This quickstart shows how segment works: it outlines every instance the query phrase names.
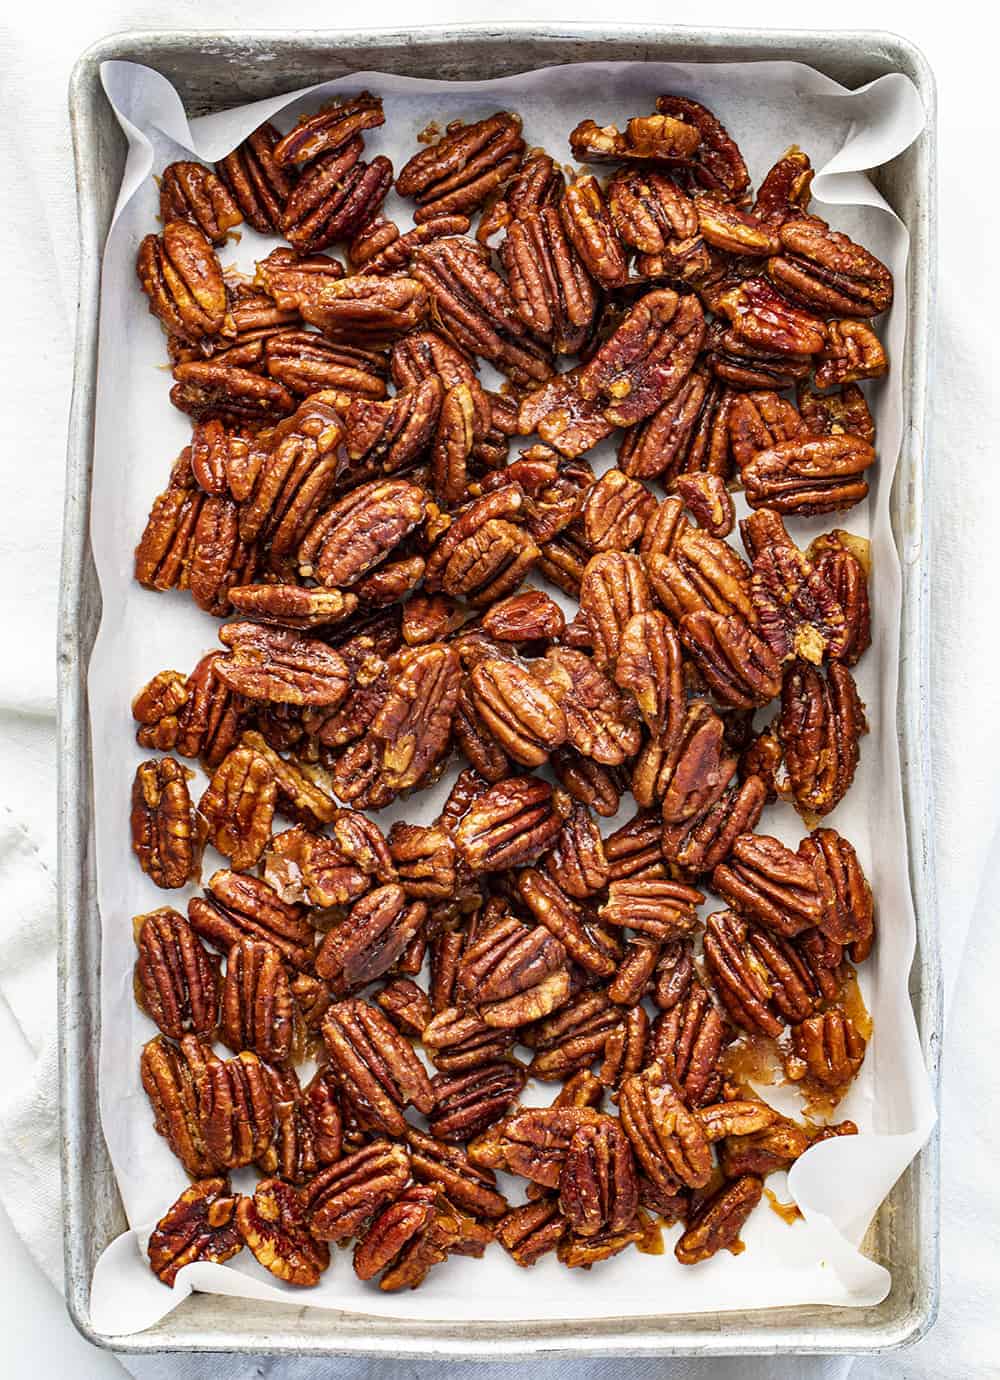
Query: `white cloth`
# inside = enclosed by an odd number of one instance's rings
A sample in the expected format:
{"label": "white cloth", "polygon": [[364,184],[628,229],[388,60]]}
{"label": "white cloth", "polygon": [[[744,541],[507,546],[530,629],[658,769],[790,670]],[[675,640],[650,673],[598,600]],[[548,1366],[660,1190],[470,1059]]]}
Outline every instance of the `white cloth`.
{"label": "white cloth", "polygon": [[[941,83],[941,275],[929,502],[933,525],[932,726],[940,916],[948,1005],[942,1121],[944,1178],[942,1209],[943,1293],[940,1321],[927,1338],[905,1354],[856,1360],[801,1358],[722,1362],[629,1362],[629,1377],[783,1377],[922,1380],[940,1376],[995,1376],[995,1319],[1000,1309],[993,1256],[1000,1218],[994,1147],[999,1108],[992,1055],[1000,1035],[995,975],[1000,969],[1000,940],[993,913],[1000,877],[997,792],[1000,689],[992,526],[999,514],[997,472],[986,447],[1000,424],[1000,402],[993,397],[991,266],[997,231],[997,191],[990,175],[998,133],[989,21],[976,14],[977,42],[953,6],[920,11],[902,0],[884,0],[876,15],[863,0],[840,0],[835,21],[846,28],[878,22],[908,33],[924,46]],[[58,1288],[61,1270],[55,1063],[54,942],[54,641],[64,436],[70,387],[76,280],[76,232],[65,89],[73,59],[101,34],[134,26],[236,28],[364,22],[313,0],[298,0],[278,13],[262,0],[93,1],[87,6],[60,3],[19,9],[15,28],[0,33],[0,56],[7,136],[0,146],[4,250],[3,406],[0,415],[3,515],[0,567],[4,656],[0,660],[0,1043],[5,1074],[0,1089],[0,1200],[40,1266]],[[137,1377],[227,1377],[252,1373],[291,1380],[362,1375],[371,1380],[485,1380],[517,1373],[503,1366],[272,1361],[265,1358],[125,1357],[122,1362]],[[384,0],[372,21],[384,25],[483,19],[608,20],[602,0],[438,1],[417,11],[400,0]],[[628,22],[703,23],[704,4],[679,0],[666,12],[651,0],[632,0]],[[545,1380],[609,1378],[623,1362],[564,1363],[545,1361],[530,1368]],[[796,26],[803,13],[791,0],[773,0],[753,21]],[[735,0],[715,0],[712,23],[746,23],[746,8]]]}

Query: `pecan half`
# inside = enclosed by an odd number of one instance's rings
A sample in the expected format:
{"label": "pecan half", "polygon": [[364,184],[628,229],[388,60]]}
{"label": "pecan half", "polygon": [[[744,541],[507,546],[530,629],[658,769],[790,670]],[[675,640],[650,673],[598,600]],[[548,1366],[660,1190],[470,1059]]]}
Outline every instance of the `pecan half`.
{"label": "pecan half", "polygon": [[584,991],[559,1011],[539,1023],[521,1037],[535,1050],[528,1072],[534,1077],[544,1080],[562,1081],[576,1071],[589,1070],[595,1059],[605,1054],[609,1043],[623,1022],[623,1012],[601,991]]}
{"label": "pecan half", "polygon": [[699,133],[699,141],[691,156],[691,162],[685,169],[697,183],[729,200],[738,202],[744,198],[750,187],[749,173],[738,147],[716,116],[702,104],[688,97],[669,94],[657,97],[657,110],[661,113],[683,121],[693,127]]}
{"label": "pecan half", "polygon": [[739,1234],[751,1212],[761,1199],[763,1188],[762,1179],[748,1174],[726,1184],[715,1194],[702,1203],[687,1220],[685,1231],[675,1245],[675,1256],[681,1264],[693,1265],[709,1258],[721,1249],[740,1250]]}
{"label": "pecan half", "polygon": [[160,182],[160,215],[165,224],[174,220],[186,220],[197,226],[209,240],[219,244],[225,241],[229,230],[242,222],[243,216],[225,185],[214,172],[200,164],[186,161],[173,162],[164,169]]}
{"label": "pecan half", "polygon": [[552,845],[563,821],[555,808],[552,788],[547,782],[531,777],[518,777],[499,782],[480,795],[462,819],[455,833],[456,846],[463,861],[474,871],[498,871],[532,862]]}
{"label": "pecan half", "polygon": [[631,1144],[641,1170],[657,1187],[674,1192],[678,1184],[694,1188],[703,1187],[710,1181],[713,1163],[710,1143],[698,1116],[687,1108],[675,1090],[666,1071],[659,1064],[652,1064],[642,1072],[624,1080],[618,1095],[619,1111],[622,1126]]}
{"label": "pecan half", "polygon": [[876,459],[874,448],[861,437],[849,435],[832,435],[823,437],[789,440],[759,453],[742,469],[747,501],[752,508],[770,507],[780,513],[814,515],[847,509],[862,501],[868,493],[868,483],[862,476]]}
{"label": "pecan half", "polygon": [[424,587],[430,594],[442,590],[453,597],[462,596],[475,606],[492,603],[516,590],[539,555],[539,550],[526,531],[511,520],[519,518],[525,497],[519,485],[507,484],[478,498],[461,510],[433,548],[427,562]]}
{"label": "pecan half", "polygon": [[384,1205],[394,1199],[405,1188],[410,1172],[409,1158],[405,1146],[379,1139],[319,1173],[301,1192],[311,1234],[320,1241],[340,1243],[347,1240]]}
{"label": "pecan half", "polygon": [[717,1010],[705,988],[699,982],[692,982],[683,997],[658,1016],[652,1027],[649,1054],[651,1059],[662,1065],[689,1107],[699,1108],[715,1101],[721,1092],[722,1078],[719,1064],[722,1051],[731,1039],[731,1029],[722,1014]]}
{"label": "pecan half", "polygon": [[892,273],[882,262],[843,233],[834,231],[814,216],[790,219],[777,229],[782,252],[768,262],[768,273],[784,293],[828,315],[855,317],[872,317],[887,309],[894,298]]}
{"label": "pecan half", "polygon": [[816,539],[810,546],[807,554],[819,576],[824,580],[844,614],[845,634],[831,654],[835,658],[850,666],[855,665],[871,644],[871,619],[867,571],[863,556],[858,554],[858,540],[842,530],[835,530]]}
{"label": "pecan half", "polygon": [[608,880],[608,866],[601,835],[586,806],[578,803],[565,820],[545,863],[546,869],[563,892],[579,901],[601,890]]}
{"label": "pecan half", "polygon": [[781,355],[808,356],[819,354],[826,342],[826,332],[823,322],[813,315],[793,305],[762,278],[748,278],[712,298],[712,310],[729,320],[729,336],[732,341],[752,349]]}
{"label": "pecan half", "polygon": [[422,323],[429,308],[428,294],[423,285],[410,277],[382,277],[364,274],[341,279],[326,273],[305,272],[294,266],[280,266],[267,273],[264,285],[280,308],[298,310],[304,321],[316,326],[331,340],[366,346],[387,342]]}
{"label": "pecan half", "polygon": [[458,965],[456,985],[463,1001],[475,1004],[484,1023],[492,1027],[511,1029],[546,1015],[564,1002],[569,994],[570,984],[566,963],[567,954],[564,945],[541,924],[530,929],[510,916],[488,929],[485,934],[467,947]]}
{"label": "pecan half", "polygon": [[177,1041],[188,1031],[208,1038],[216,1028],[219,1006],[219,961],[209,955],[184,917],[170,908],[162,908],[134,919],[138,956],[135,968],[134,990],[137,1002],[164,1034]]}
{"label": "pecan half", "polygon": [[469,1147],[469,1155],[475,1164],[517,1174],[545,1187],[556,1189],[568,1148],[577,1129],[584,1125],[599,1124],[603,1117],[589,1107],[551,1107],[526,1109],[514,1113],[476,1139]]}
{"label": "pecan half", "polygon": [[595,933],[592,918],[585,909],[577,905],[553,879],[531,868],[521,872],[517,880],[518,892],[536,920],[558,939],[572,958],[587,972],[600,977],[609,977],[615,970],[615,960],[606,942],[601,942]]}
{"label": "pecan half", "polygon": [[668,485],[684,474],[707,473],[726,477],[731,467],[728,431],[730,412],[738,395],[699,369],[689,375],[678,390],[650,416],[623,435],[618,452],[619,467],[627,474],[640,479],[661,476]]}
{"label": "pecan half", "polygon": [[[327,587],[350,587],[386,558],[423,519],[428,497],[419,486],[402,479],[383,479],[360,485],[328,509],[310,528],[300,546],[298,554],[300,574],[314,577]],[[382,407],[382,403],[367,403],[368,407]]]}
{"label": "pecan half", "polygon": [[325,154],[338,151],[365,130],[381,126],[385,122],[381,98],[364,91],[357,96],[329,104],[312,114],[302,116],[292,130],[282,138],[273,153],[277,164],[282,167],[307,164]]}
{"label": "pecan half", "polygon": [[664,824],[668,825],[691,824],[702,817],[722,795],[736,771],[737,759],[728,751],[723,721],[704,700],[694,700],[689,705],[680,732],[672,743],[653,740],[644,750],[637,762],[632,783],[637,802],[647,808],[660,800]]}
{"label": "pecan half", "polygon": [[329,1245],[314,1238],[308,1226],[301,1198],[293,1187],[278,1179],[268,1179],[259,1183],[252,1197],[240,1197],[236,1211],[236,1221],[241,1236],[260,1264],[286,1283],[302,1287],[313,1287],[330,1263]]}
{"label": "pecan half", "polygon": [[527,589],[495,604],[485,611],[482,621],[483,630],[497,640],[507,642],[530,642],[553,641],[560,637],[565,627],[565,617],[562,610],[550,596],[537,589]]}
{"label": "pecan half", "polygon": [[829,904],[829,896],[808,861],[775,839],[765,835],[746,834],[738,838],[733,845],[728,861],[716,867],[712,875],[712,885],[737,911],[783,936],[793,936],[822,923]]}
{"label": "pecan half", "polygon": [[474,667],[470,675],[471,697],[478,719],[500,745],[507,756],[527,766],[536,767],[545,762],[549,752],[565,741],[567,733],[565,716],[558,703],[528,669],[506,659],[486,659]]}
{"label": "pecan half", "polygon": [[183,1035],[178,1047],[158,1035],[144,1046],[140,1060],[140,1078],[154,1114],[155,1129],[167,1142],[188,1173],[194,1178],[211,1175],[222,1167],[215,1162],[206,1145],[201,1120],[200,1080],[207,1061],[215,1058],[209,1046],[193,1035]]}
{"label": "pecan half", "polygon": [[857,1074],[864,1060],[866,1042],[842,1008],[834,1007],[824,1012],[808,1018],[793,1029],[792,1036],[793,1057],[786,1060],[786,1074],[794,1080],[805,1075],[826,1088],[844,1090]]}
{"label": "pecan half", "polygon": [[524,1087],[527,1077],[521,1066],[508,1062],[486,1063],[469,1071],[439,1074],[431,1081],[438,1100],[427,1127],[432,1135],[443,1141],[467,1142],[505,1115]]}
{"label": "pecan half", "polygon": [[605,1230],[616,1232],[627,1229],[634,1219],[638,1205],[638,1188],[634,1160],[629,1142],[619,1123],[611,1118],[604,1118],[595,1125],[582,1126],[575,1131],[568,1148],[559,1181],[559,1206],[573,1230],[580,1236],[592,1237]]}
{"label": "pecan half", "polygon": [[852,845],[835,830],[825,828],[816,830],[799,844],[799,852],[811,865],[825,894],[832,894],[833,900],[827,909],[820,926],[823,935],[835,945],[854,945],[871,946],[874,925],[874,906],[871,889]]}
{"label": "pecan half", "polygon": [[215,947],[226,952],[245,935],[262,939],[274,945],[294,967],[305,968],[311,963],[315,935],[300,906],[286,902],[264,881],[254,876],[221,870],[209,878],[207,898],[194,898],[189,902],[188,917],[193,929]]}
{"label": "pecan half", "polygon": [[818,665],[826,654],[837,659],[845,648],[848,631],[843,609],[830,582],[790,539],[779,514],[763,507],[741,523],[741,534],[753,561],[751,596],[758,618],[760,635],[781,662],[796,656]]}
{"label": "pecan half", "polygon": [[210,1055],[196,1081],[202,1132],[207,1153],[218,1168],[235,1169],[262,1159],[271,1146],[275,1130],[275,1111],[268,1071],[255,1054],[244,1051],[225,1061]]}
{"label": "pecan half", "polygon": [[147,1251],[151,1269],[164,1284],[172,1287],[180,1270],[190,1263],[205,1261],[222,1264],[241,1252],[244,1243],[234,1220],[237,1201],[228,1179],[220,1176],[198,1180],[184,1191],[158,1222],[150,1235]]}
{"label": "pecan half", "polygon": [[614,671],[626,625],[633,616],[643,614],[652,607],[652,599],[642,562],[631,552],[611,550],[594,555],[586,565],[580,587],[580,609],[589,634],[595,663],[603,671]]}
{"label": "pecan half", "polygon": [[266,372],[297,396],[306,397],[320,390],[330,389],[377,399],[384,398],[386,393],[386,370],[384,356],[377,352],[327,340],[316,332],[291,330],[271,337],[265,347]]}
{"label": "pecan half", "polygon": [[172,370],[175,383],[169,395],[174,406],[198,420],[219,419],[237,423],[257,423],[274,421],[292,412],[296,403],[291,393],[275,379],[264,377],[253,371],[228,363],[224,358],[180,363]]}
{"label": "pecan half", "polygon": [[224,331],[234,335],[236,326],[227,325],[227,298],[220,265],[208,237],[195,225],[186,220],[167,221],[161,235],[147,235],[140,244],[137,261],[139,281],[149,300],[149,308],[170,335],[193,344]]}
{"label": "pecan half", "polygon": [[770,169],[759,187],[753,209],[755,215],[773,225],[780,225],[787,219],[798,216],[807,211],[811,197],[811,185],[813,173],[808,155],[793,145]]}
{"label": "pecan half", "polygon": [[705,963],[715,988],[730,1018],[749,1033],[778,1037],[787,1021],[796,1024],[811,1015],[823,994],[821,986],[822,978],[808,961],[802,947],[796,947],[793,942],[749,925],[739,916],[726,912],[708,918],[704,939]]}
{"label": "pecan half", "polygon": [[615,670],[615,681],[619,686],[632,692],[649,732],[657,738],[661,746],[673,743],[680,734],[686,709],[680,642],[669,619],[659,611],[637,612],[627,620],[622,631]]}
{"label": "pecan half", "polygon": [[241,746],[228,754],[216,770],[198,805],[199,814],[207,825],[208,839],[216,849],[228,858],[237,871],[248,871],[258,862],[269,840],[278,787],[268,761],[251,747]]}
{"label": "pecan half", "polygon": [[616,469],[610,469],[587,490],[582,510],[582,518],[585,537],[590,548],[598,552],[611,550],[626,551],[637,544],[656,507],[656,499],[643,485]]}
{"label": "pecan half", "polygon": [[435,1094],[425,1071],[408,1042],[398,1034],[380,1010],[359,999],[350,999],[331,1006],[323,1022],[323,1035],[334,1074],[347,1099],[376,1126],[394,1135],[401,1136],[407,1127],[402,1110],[411,1104],[427,1115],[435,1106]]}
{"label": "pecan half", "polygon": [[299,636],[293,631],[265,627],[251,623],[226,624],[220,631],[220,640],[231,649],[230,655],[216,663],[213,673],[232,690],[249,698],[294,705],[318,705],[335,707],[344,699],[349,687],[349,670],[342,657],[325,643]]}
{"label": "pecan half", "polygon": [[401,196],[414,198],[417,204],[413,220],[419,225],[436,215],[451,213],[469,214],[483,204],[491,192],[502,184],[520,165],[526,146],[521,134],[521,118],[508,112],[499,112],[468,126],[458,122],[449,126],[441,140],[414,155],[402,168],[396,179],[396,189]]}
{"label": "pecan half", "polygon": [[749,708],[767,703],[779,692],[781,685],[780,665],[771,650],[740,614],[727,615],[701,610],[684,615],[680,623],[680,637],[716,697],[726,704],[741,708]]}
{"label": "pecan half", "polygon": [[275,161],[274,150],[281,138],[274,126],[267,122],[260,126],[216,165],[216,170],[239,206],[246,221],[261,234],[272,235],[278,232],[284,207],[293,182],[284,169]]}
{"label": "pecan half", "polygon": [[761,777],[750,774],[738,785],[732,784],[706,813],[694,821],[665,826],[661,840],[662,852],[667,861],[678,865],[685,873],[697,876],[711,871],[727,858],[737,837],[754,829],[768,800],[767,785]]}
{"label": "pecan half", "polygon": [[508,1212],[496,1225],[496,1238],[518,1266],[529,1269],[544,1255],[557,1248],[567,1228],[567,1224],[554,1198],[547,1196],[533,1202],[529,1202]]}
{"label": "pecan half", "polygon": [[536,673],[560,704],[566,716],[567,740],[577,751],[607,766],[618,766],[638,750],[641,740],[641,728],[632,702],[617,689],[609,677],[585,654],[568,647],[550,648],[543,660],[535,664]]}
{"label": "pecan half", "polygon": [[859,380],[884,377],[888,370],[888,359],[882,344],[868,325],[861,321],[830,321],[827,326],[827,344],[820,354],[814,381],[819,388],[841,387]]}
{"label": "pecan half", "polygon": [[507,1200],[496,1189],[495,1174],[474,1164],[462,1147],[446,1143],[414,1128],[407,1131],[412,1173],[418,1181],[438,1185],[452,1202],[474,1215],[492,1219],[501,1218],[508,1210]]}
{"label": "pecan half", "polygon": [[598,912],[602,920],[616,927],[626,927],[664,943],[682,937],[692,930],[696,922],[695,908],[705,899],[702,892],[679,883],[647,876],[613,880],[608,886],[607,899]]}
{"label": "pecan half", "polygon": [[623,287],[628,277],[627,258],[612,221],[598,181],[593,175],[577,176],[567,187],[560,205],[560,212],[566,233],[581,260],[595,282],[608,291]]}
{"label": "pecan half", "polygon": [[131,825],[132,849],[142,869],[157,886],[167,890],[182,887],[199,875],[202,840],[191,801],[187,781],[191,773],[170,757],[142,763],[136,771],[131,796]]}
{"label": "pecan half", "polygon": [[401,650],[390,664],[390,691],[371,724],[371,733],[379,747],[381,775],[390,789],[397,791],[411,788],[427,775],[446,750],[460,683],[460,663],[454,650],[443,643]]}
{"label": "pecan half", "polygon": [[327,932],[316,955],[315,964],[318,975],[325,980],[348,987],[369,982],[385,973],[396,961],[420,931],[426,917],[426,907],[420,902],[408,903],[402,886],[393,883],[377,888],[355,902],[347,916]]}
{"label": "pecan half", "polygon": [[863,707],[850,671],[843,664],[831,663],[825,680],[820,670],[803,662],[793,662],[786,672],[782,688],[782,704],[777,731],[797,809],[807,819],[828,814],[843,798],[852,783],[859,759],[859,737],[868,731]]}
{"label": "pecan half", "polygon": [[627,781],[621,769],[607,767],[583,756],[574,749],[561,748],[554,753],[551,764],[559,782],[571,797],[592,809],[600,816],[610,818],[618,813],[622,794],[627,787]]}
{"label": "pecan half", "polygon": [[[492,1064],[506,1057],[515,1043],[513,1031],[488,1026],[472,1012],[455,1007],[446,1007],[433,1016],[424,1026],[421,1038],[435,1067],[447,1073],[462,1072]],[[456,956],[455,971],[457,976],[459,956]]]}
{"label": "pecan half", "polygon": [[685,523],[677,530],[668,552],[653,551],[644,557],[649,578],[656,596],[673,619],[678,622],[687,614],[706,611],[721,615],[739,615],[753,627],[756,623],[756,614],[751,597],[751,576],[747,565],[729,545],[706,532]]}
{"label": "pecan half", "polygon": [[597,294],[589,275],[566,232],[559,210],[553,205],[520,214],[511,222],[500,252],[517,312],[531,334],[558,354],[578,354],[592,329],[597,309]]}
{"label": "pecan half", "polygon": [[220,1038],[234,1051],[251,1050],[263,1059],[280,1063],[291,1057],[295,1033],[296,1015],[287,972],[283,965],[280,953],[272,944],[246,936],[228,952],[226,974],[222,992]]}

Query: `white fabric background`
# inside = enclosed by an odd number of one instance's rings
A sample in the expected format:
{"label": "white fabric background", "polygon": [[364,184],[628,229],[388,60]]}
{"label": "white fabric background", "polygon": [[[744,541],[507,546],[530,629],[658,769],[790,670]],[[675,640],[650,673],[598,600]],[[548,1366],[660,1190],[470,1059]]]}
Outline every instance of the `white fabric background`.
{"label": "white fabric background", "polygon": [[[122,1378],[119,1362],[92,1349],[74,1333],[53,1285],[61,1277],[55,1098],[54,905],[55,834],[54,655],[62,481],[76,302],[76,221],[65,92],[71,65],[82,48],[105,33],[132,27],[320,27],[366,19],[388,26],[480,20],[606,20],[614,14],[602,0],[437,1],[420,6],[387,0],[364,17],[310,0],[291,0],[279,8],[259,0],[173,0],[173,4],[53,0],[45,7],[22,6],[0,29],[0,74],[5,136],[0,145],[3,311],[0,422],[0,853],[0,1055],[6,1075],[0,1087],[0,1254],[5,1264],[0,1300],[0,1355],[13,1373]],[[629,1380],[711,1376],[803,1380],[997,1376],[995,1320],[1000,1310],[994,1245],[1000,1224],[994,1141],[998,1110],[993,1054],[1000,1036],[995,975],[1000,968],[1000,942],[992,903],[1000,887],[1000,730],[994,524],[1000,512],[990,442],[1000,426],[1000,400],[993,389],[997,193],[994,169],[1000,121],[995,92],[995,19],[966,0],[933,8],[895,0],[844,0],[824,11],[772,0],[751,11],[735,0],[704,3],[632,0],[628,22],[876,25],[904,32],[922,46],[937,74],[940,91],[940,296],[932,402],[932,724],[940,910],[947,1006],[943,1107],[942,1302],[940,1321],[926,1339],[905,1353],[880,1358],[707,1363],[631,1362]],[[165,1357],[125,1363],[141,1377],[274,1376],[286,1380],[363,1375],[369,1380],[507,1380],[515,1369],[481,1365],[307,1363]],[[622,1362],[566,1365],[546,1361],[530,1368],[542,1380],[605,1380]]]}

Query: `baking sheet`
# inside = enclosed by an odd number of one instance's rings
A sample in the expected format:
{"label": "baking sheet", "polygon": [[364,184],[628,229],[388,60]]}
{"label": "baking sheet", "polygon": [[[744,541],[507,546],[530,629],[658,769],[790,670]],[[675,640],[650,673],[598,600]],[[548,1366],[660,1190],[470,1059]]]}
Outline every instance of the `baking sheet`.
{"label": "baking sheet", "polygon": [[[906,77],[888,76],[853,94],[801,64],[591,64],[551,69],[493,82],[447,84],[364,73],[270,101],[188,122],[173,87],[150,68],[109,62],[102,75],[131,146],[118,209],[105,251],[91,538],[103,593],[104,615],[90,670],[99,900],[102,917],[102,1044],[100,1063],[102,1122],[132,1230],[107,1248],[95,1275],[91,1314],[99,1330],[118,1335],[148,1327],[192,1288],[411,1319],[550,1319],[637,1316],[811,1303],[875,1304],[889,1291],[888,1273],[855,1249],[878,1204],[929,1133],[934,1111],[906,990],[915,932],[907,876],[895,724],[900,582],[888,517],[889,488],[903,428],[901,388],[893,372],[870,393],[879,429],[880,460],[867,504],[838,519],[790,525],[800,540],[836,524],[872,538],[875,643],[857,670],[872,725],[854,788],[829,821],[854,841],[876,892],[881,933],[875,955],[862,969],[862,985],[877,1027],[862,1074],[836,1115],[855,1119],[865,1134],[816,1146],[791,1172],[787,1193],[779,1175],[768,1182],[780,1197],[795,1195],[807,1218],[790,1228],[763,1206],[747,1224],[747,1253],[685,1269],[668,1252],[659,1258],[628,1252],[587,1275],[546,1260],[530,1272],[520,1271],[495,1247],[478,1263],[457,1258],[433,1273],[418,1293],[390,1297],[358,1282],[340,1252],[318,1289],[300,1292],[280,1285],[245,1253],[228,1266],[194,1265],[182,1273],[173,1293],[153,1279],[140,1252],[150,1228],[187,1181],[182,1170],[155,1131],[138,1075],[138,1050],[155,1031],[131,1000],[132,915],[187,896],[164,897],[138,870],[128,850],[127,819],[130,781],[140,758],[127,705],[137,686],[166,665],[185,671],[214,644],[217,622],[197,610],[188,596],[142,591],[131,579],[132,548],[173,458],[189,438],[189,422],[169,404],[163,337],[134,281],[134,257],[140,238],[156,224],[157,196],[152,176],[177,156],[217,160],[266,117],[284,127],[334,94],[370,88],[385,97],[386,125],[366,136],[367,156],[385,152],[399,168],[430,120],[475,119],[507,106],[522,112],[527,140],[565,158],[567,131],[588,115],[604,123],[651,110],[661,91],[689,93],[712,107],[737,136],[756,182],[791,141],[806,147],[818,169],[813,196],[835,226],[854,234],[888,263],[903,282],[907,234],[860,171],[887,161],[916,138],[924,119],[918,96]],[[246,230],[221,258],[248,270],[274,243]],[[447,789],[446,783],[379,816],[430,819]],[[788,807],[772,807],[760,827],[794,844],[804,829]],[[901,360],[906,306],[902,294],[880,330],[893,360]],[[612,444],[589,455],[598,473],[614,461]],[[408,207],[391,197],[385,211],[405,227]],[[547,1103],[555,1088],[536,1083],[525,1100]]]}

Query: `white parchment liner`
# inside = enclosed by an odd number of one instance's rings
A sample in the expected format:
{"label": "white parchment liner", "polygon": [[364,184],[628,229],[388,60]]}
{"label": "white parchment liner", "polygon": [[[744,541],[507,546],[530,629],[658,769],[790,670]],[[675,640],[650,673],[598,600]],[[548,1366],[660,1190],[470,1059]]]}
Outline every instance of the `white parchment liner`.
{"label": "white parchment liner", "polygon": [[[92,1305],[95,1327],[116,1335],[142,1330],[174,1307],[191,1289],[407,1319],[540,1320],[710,1312],[810,1303],[871,1306],[889,1292],[889,1274],[856,1249],[877,1207],[929,1133],[935,1113],[906,988],[916,932],[909,890],[895,720],[901,584],[889,518],[889,491],[905,422],[898,370],[870,390],[880,456],[868,502],[846,515],[789,525],[803,544],[819,531],[841,524],[872,540],[874,643],[856,671],[872,727],[852,791],[828,821],[853,840],[876,893],[879,940],[862,973],[862,987],[876,1026],[862,1072],[836,1115],[855,1119],[863,1134],[819,1144],[769,1187],[796,1200],[806,1217],[791,1227],[762,1205],[743,1232],[748,1250],[687,1268],[674,1261],[672,1230],[662,1257],[627,1252],[589,1272],[567,1271],[551,1257],[525,1272],[494,1246],[481,1261],[457,1258],[433,1272],[418,1292],[390,1296],[358,1281],[341,1251],[315,1290],[283,1287],[245,1252],[227,1266],[196,1264],[182,1271],[172,1292],[151,1275],[142,1252],[150,1229],[188,1180],[156,1131],[137,1071],[140,1048],[156,1031],[132,1000],[132,916],[169,902],[183,909],[188,893],[161,893],[142,875],[129,851],[127,817],[132,776],[143,753],[135,744],[129,699],[151,674],[168,666],[185,672],[215,644],[217,621],[198,610],[188,595],[145,592],[132,579],[132,552],[154,496],[164,487],[171,462],[189,438],[190,422],[169,403],[164,338],[137,285],[134,264],[139,240],[158,224],[156,174],[177,157],[221,158],[267,117],[284,128],[337,93],[371,89],[384,97],[386,124],[366,134],[366,157],[383,152],[400,168],[430,121],[475,120],[501,107],[521,112],[527,141],[566,159],[568,130],[586,116],[605,124],[650,111],[661,91],[690,94],[710,106],[739,141],[755,183],[793,141],[807,150],[818,170],[812,190],[819,211],[882,257],[903,284],[908,233],[863,174],[905,150],[924,125],[916,88],[902,75],[887,76],[854,93],[801,64],[590,64],[558,67],[491,82],[443,83],[366,73],[189,122],[174,89],[158,72],[114,61],[102,70],[105,87],[129,141],[128,162],[104,260],[91,536],[103,597],[103,617],[89,672],[99,904],[102,918],[101,1109],[104,1130],[131,1230],[107,1248],[95,1272]],[[451,777],[433,790],[382,813],[379,820],[433,818]],[[274,243],[247,230],[220,257],[249,271]],[[893,362],[902,359],[906,295],[901,292],[879,329]],[[768,809],[761,827],[795,845],[804,827],[787,806]],[[614,461],[612,442],[588,455],[599,473]],[[404,227],[410,224],[407,206],[392,195],[385,210]],[[555,1089],[535,1083],[524,1100],[545,1104]],[[764,1089],[784,1110],[796,1107],[794,1095]]]}

